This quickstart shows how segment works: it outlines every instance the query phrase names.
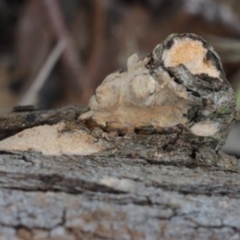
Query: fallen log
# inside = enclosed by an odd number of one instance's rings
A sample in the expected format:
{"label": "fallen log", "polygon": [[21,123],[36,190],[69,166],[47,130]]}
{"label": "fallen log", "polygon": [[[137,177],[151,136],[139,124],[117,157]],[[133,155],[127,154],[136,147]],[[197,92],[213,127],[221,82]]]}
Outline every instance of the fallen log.
{"label": "fallen log", "polygon": [[[114,73],[108,76],[98,88],[89,103],[89,109],[80,110],[76,107],[47,111],[15,112],[0,117],[1,138],[0,145],[0,236],[4,239],[229,239],[240,239],[240,190],[239,160],[219,151],[222,146],[236,116],[236,105],[233,91],[227,81],[218,56],[211,47],[201,38],[192,34],[174,34],[169,37],[148,56],[140,59],[136,54],[129,58],[127,71]],[[30,113],[33,117],[28,121]]]}

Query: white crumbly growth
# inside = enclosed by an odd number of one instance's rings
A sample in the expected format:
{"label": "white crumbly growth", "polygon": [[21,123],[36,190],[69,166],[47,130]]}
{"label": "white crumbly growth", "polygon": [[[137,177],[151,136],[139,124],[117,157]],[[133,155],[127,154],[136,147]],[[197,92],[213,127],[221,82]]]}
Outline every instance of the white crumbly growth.
{"label": "white crumbly growth", "polygon": [[136,53],[128,59],[127,71],[122,73],[114,73],[106,77],[102,84],[97,88],[96,93],[90,100],[90,111],[80,116],[81,121],[91,120],[98,125],[112,129],[122,129],[129,131],[145,126],[152,126],[156,128],[172,126],[186,123],[186,119],[182,115],[187,112],[188,108],[187,104],[188,100],[186,88],[183,86],[176,84],[166,71],[160,68],[156,70],[153,75],[146,66],[149,62],[149,58],[139,59]]}
{"label": "white crumbly growth", "polygon": [[[160,67],[152,72],[148,69],[147,65],[150,59],[148,58],[141,59],[135,54],[128,59],[127,71],[122,73],[114,73],[106,77],[102,84],[97,88],[96,93],[91,99],[89,105],[90,111],[80,116],[80,120],[93,122],[97,125],[109,129],[121,129],[130,132],[137,128],[148,126],[152,126],[157,129],[165,127],[171,127],[180,124],[186,125],[188,120],[183,116],[187,114],[192,102],[184,85],[178,84],[170,77],[167,71]],[[164,50],[161,56],[156,55],[153,57],[160,57],[163,62],[165,67],[175,67],[182,64],[193,74],[206,74],[211,77],[220,79],[221,74],[212,61],[206,58],[208,49],[204,48],[201,41],[186,37],[182,38],[175,38],[170,48]],[[203,122],[194,124],[189,131],[198,136],[211,136],[215,134],[219,131],[219,124],[211,122]],[[157,52],[161,48],[161,45],[158,45],[153,52]]]}
{"label": "white crumbly growth", "polygon": [[[95,95],[91,98],[89,103],[90,111],[81,115],[79,120],[112,130],[122,130],[127,132],[131,132],[138,128],[150,126],[160,130],[165,127],[171,127],[180,124],[187,126],[188,119],[185,117],[192,105],[192,99],[188,94],[186,87],[182,84],[178,84],[169,76],[168,72],[161,67],[150,71],[148,65],[150,58],[139,59],[138,55],[134,54],[128,59],[127,72],[110,74],[97,89]],[[47,155],[59,155],[64,154],[73,155],[89,155],[105,150],[106,142],[97,140],[85,131],[77,129],[73,132],[64,131],[65,123],[59,123],[51,126],[47,125],[27,129],[21,132],[0,142],[0,150],[37,151]],[[203,47],[201,42],[190,38],[180,38],[180,40],[175,39],[170,49],[164,51],[161,57],[166,67],[174,67],[180,64],[184,64],[192,74],[197,74],[203,73],[220,79],[220,73],[215,67],[212,62],[206,59],[207,50]],[[208,121],[196,123],[189,129],[194,135],[207,137],[216,134],[219,130],[219,123]],[[113,180],[105,180],[110,184],[123,184]],[[225,98],[213,102],[225,101]],[[210,114],[205,110],[204,115]]]}
{"label": "white crumbly growth", "polygon": [[205,121],[204,122],[200,122],[193,125],[190,130],[194,135],[201,136],[205,137],[212,136],[218,132],[219,130],[219,123],[215,122]]}
{"label": "white crumbly growth", "polygon": [[55,125],[46,125],[30,128],[23,131],[15,135],[4,140],[0,141],[0,150],[33,151],[41,152],[46,155],[60,155],[64,154],[71,155],[86,155],[93,154],[99,152],[103,150],[103,146],[98,142],[89,134],[84,131],[80,130],[76,130],[75,132],[68,132],[62,131],[66,125],[63,123],[59,123]]}

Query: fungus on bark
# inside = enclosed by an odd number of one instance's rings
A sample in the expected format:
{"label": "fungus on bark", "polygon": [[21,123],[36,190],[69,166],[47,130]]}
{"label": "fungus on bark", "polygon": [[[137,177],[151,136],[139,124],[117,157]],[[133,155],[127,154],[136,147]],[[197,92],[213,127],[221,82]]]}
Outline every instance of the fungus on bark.
{"label": "fungus on bark", "polygon": [[[102,84],[97,88],[94,96],[90,99],[89,106],[90,110],[79,117],[80,121],[86,124],[91,130],[96,127],[100,127],[103,131],[108,132],[113,130],[119,131],[124,134],[131,134],[146,129],[151,129],[160,134],[168,132],[172,133],[177,132],[182,141],[199,147],[208,145],[213,148],[218,149],[222,146],[230,129],[236,114],[236,103],[234,93],[226,78],[221,62],[217,54],[209,44],[200,37],[193,34],[172,34],[162,43],[156,46],[151,54],[143,58],[139,58],[137,54],[132,55],[127,61],[127,71],[113,73],[106,77]],[[104,148],[102,143],[100,148],[102,152]],[[1,149],[4,141],[0,143]]]}
{"label": "fungus on bark", "polygon": [[97,89],[95,95],[91,98],[89,106],[90,111],[80,116],[80,120],[96,125],[108,130],[115,129],[122,129],[126,131],[131,132],[137,129],[150,126],[156,129],[160,132],[167,128],[173,128],[181,126],[189,136],[184,140],[202,144],[206,144],[211,143],[211,146],[218,148],[222,146],[235,117],[236,111],[236,103],[234,93],[230,85],[226,79],[222,65],[218,55],[208,43],[200,37],[193,34],[171,34],[163,43],[156,46],[151,55],[141,59],[135,54],[128,59],[127,71],[122,73],[114,73],[108,76]]}

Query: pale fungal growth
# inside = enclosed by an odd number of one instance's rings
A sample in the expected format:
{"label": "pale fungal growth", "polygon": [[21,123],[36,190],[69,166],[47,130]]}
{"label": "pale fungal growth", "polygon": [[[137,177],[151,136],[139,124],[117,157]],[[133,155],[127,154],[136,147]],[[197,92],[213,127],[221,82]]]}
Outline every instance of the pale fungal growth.
{"label": "pale fungal growth", "polygon": [[[135,54],[129,58],[126,72],[122,72],[110,74],[97,89],[95,95],[91,98],[89,106],[90,111],[80,116],[80,120],[85,122],[88,126],[98,126],[108,131],[115,129],[125,132],[133,132],[137,129],[152,127],[161,132],[168,128],[179,126],[192,135],[185,141],[190,141],[197,144],[199,140],[205,144],[209,140],[213,147],[220,147],[223,143],[235,116],[235,111],[236,107],[234,93],[226,79],[219,57],[214,51],[212,47],[201,38],[193,34],[172,34],[163,43],[158,45],[153,51],[152,55],[141,59]],[[206,142],[201,139],[200,137],[205,137]]]}
{"label": "pale fungal growth", "polygon": [[170,48],[164,50],[162,56],[162,60],[166,67],[176,67],[182,64],[193,74],[207,74],[208,76],[221,79],[221,73],[216,67],[215,63],[211,59],[207,57],[208,49],[204,47],[202,41],[194,41],[189,38],[184,38],[182,39],[173,39],[171,44],[173,45],[168,47]]}
{"label": "pale fungal growth", "polygon": [[47,155],[60,155],[64,154],[73,155],[88,155],[96,153],[102,151],[104,148],[101,142],[97,142],[90,134],[83,130],[79,130],[69,131],[65,130],[66,124],[61,122],[54,125],[45,125],[27,129],[19,133],[0,142],[0,149],[6,150],[27,151],[33,151],[40,152]]}
{"label": "pale fungal growth", "polygon": [[117,129],[131,132],[135,129],[150,125],[156,128],[171,126],[178,124],[185,124],[187,119],[183,116],[184,112],[186,114],[188,109],[187,104],[187,92],[185,88],[175,83],[166,71],[159,67],[155,73],[151,73],[151,69],[146,66],[150,63],[150,58],[139,59],[137,55],[135,54],[128,59],[128,71],[123,73],[116,73],[109,75],[97,89],[95,94],[90,101],[90,107],[91,111],[84,114],[79,118],[82,120],[89,120],[94,122],[98,125],[110,129]]}
{"label": "pale fungal growth", "polygon": [[[106,77],[90,100],[89,111],[79,117],[80,125],[84,126],[83,130],[64,131],[65,123],[61,123],[52,126],[46,125],[28,129],[0,142],[0,149],[27,151],[30,150],[39,151],[45,154],[71,154],[86,155],[98,153],[107,149],[124,148],[129,147],[133,148],[139,144],[134,136],[138,136],[143,147],[151,145],[154,151],[153,156],[162,155],[158,151],[161,147],[166,148],[166,144],[177,143],[181,146],[188,144],[192,150],[202,146],[208,146],[218,149],[222,146],[235,118],[236,112],[236,103],[234,93],[227,81],[219,58],[210,45],[201,38],[193,34],[172,34],[163,43],[158,45],[149,56],[140,59],[136,53],[128,59],[126,71],[113,73]],[[125,134],[129,134],[128,138],[120,137]],[[169,139],[170,134],[173,134],[174,139]],[[127,139],[131,139],[129,143]]]}
{"label": "pale fungal growth", "polygon": [[208,137],[206,136],[211,136],[217,133],[219,129],[219,124],[216,122],[205,121],[207,122],[202,121],[204,122],[195,123],[190,129],[193,134],[199,136]]}

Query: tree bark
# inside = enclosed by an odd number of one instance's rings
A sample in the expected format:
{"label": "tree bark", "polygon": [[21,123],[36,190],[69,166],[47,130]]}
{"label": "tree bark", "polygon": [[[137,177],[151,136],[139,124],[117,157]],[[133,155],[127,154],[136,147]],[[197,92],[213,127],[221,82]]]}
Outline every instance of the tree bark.
{"label": "tree bark", "polygon": [[25,129],[41,125],[47,124],[51,125],[56,123],[60,121],[73,121],[77,119],[79,115],[86,110],[82,107],[73,106],[57,110],[53,110],[47,111],[37,110],[32,106],[23,107],[19,106],[14,108],[13,112],[11,112],[0,115],[0,140],[13,135]]}
{"label": "tree bark", "polygon": [[201,38],[192,34],[174,34],[158,45],[150,55],[141,59],[136,54],[129,58],[126,71],[114,73],[108,76],[98,88],[95,95],[90,99],[89,109],[81,109],[74,107],[48,111],[38,111],[19,108],[12,113],[0,116],[0,167],[0,239],[124,239],[240,239],[240,168],[238,160],[219,151],[232,124],[236,117],[236,106],[234,93],[226,79],[218,56],[211,47]]}
{"label": "tree bark", "polygon": [[[123,148],[117,155],[107,151],[100,154],[88,156],[47,156],[34,152],[0,152],[0,159],[0,233],[1,239],[225,239],[240,239],[240,190],[239,164],[237,159],[209,148],[197,149],[193,152],[186,148],[185,151],[172,150],[168,149],[162,156],[145,155],[140,137],[135,143],[139,149]],[[31,126],[37,126],[47,122],[55,124],[54,116],[74,120],[79,113],[77,108],[71,107],[60,110],[22,112],[0,117],[0,129],[6,136],[21,130],[30,123],[25,121],[31,115],[36,117],[30,122]],[[5,125],[11,125],[11,131],[7,134]]]}

